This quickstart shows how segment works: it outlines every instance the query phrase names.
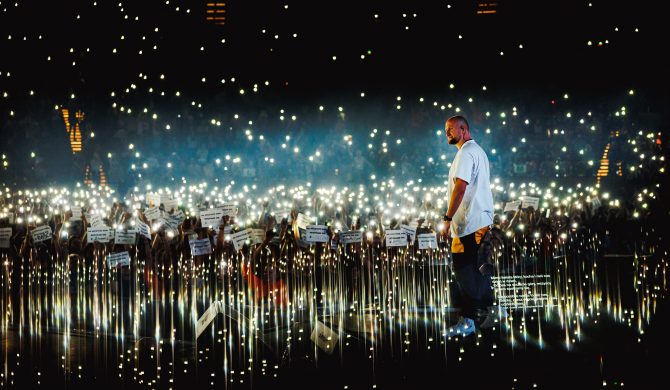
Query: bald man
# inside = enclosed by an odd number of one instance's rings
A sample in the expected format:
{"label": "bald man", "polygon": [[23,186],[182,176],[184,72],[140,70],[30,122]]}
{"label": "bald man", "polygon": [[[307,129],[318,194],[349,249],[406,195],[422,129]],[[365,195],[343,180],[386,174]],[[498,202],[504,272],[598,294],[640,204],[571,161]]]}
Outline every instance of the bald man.
{"label": "bald man", "polygon": [[467,336],[476,332],[474,319],[478,311],[486,312],[488,306],[493,303],[493,298],[490,274],[479,271],[477,255],[482,239],[493,222],[493,199],[490,183],[489,161],[485,152],[472,138],[467,120],[462,116],[453,116],[446,121],[445,131],[449,144],[457,146],[458,150],[450,168],[447,192],[448,196],[448,209],[444,217],[445,227],[443,234],[451,237],[452,269],[455,275],[459,293],[455,303],[461,309],[461,317],[456,325],[449,328],[448,332],[450,336]]}

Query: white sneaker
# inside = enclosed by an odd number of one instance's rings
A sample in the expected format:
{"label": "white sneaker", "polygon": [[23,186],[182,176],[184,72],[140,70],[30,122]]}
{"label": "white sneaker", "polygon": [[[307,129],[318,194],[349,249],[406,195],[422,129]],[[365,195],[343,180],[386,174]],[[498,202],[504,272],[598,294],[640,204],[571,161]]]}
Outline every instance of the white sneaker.
{"label": "white sneaker", "polygon": [[488,309],[488,313],[486,318],[484,320],[479,326],[481,329],[485,329],[490,328],[495,326],[499,326],[501,321],[509,316],[509,314],[504,307],[500,306],[490,306]]}
{"label": "white sneaker", "polygon": [[464,317],[460,317],[460,319],[458,323],[448,328],[446,332],[446,336],[450,337],[461,336],[465,337],[472,334],[476,332],[474,320],[469,318]]}

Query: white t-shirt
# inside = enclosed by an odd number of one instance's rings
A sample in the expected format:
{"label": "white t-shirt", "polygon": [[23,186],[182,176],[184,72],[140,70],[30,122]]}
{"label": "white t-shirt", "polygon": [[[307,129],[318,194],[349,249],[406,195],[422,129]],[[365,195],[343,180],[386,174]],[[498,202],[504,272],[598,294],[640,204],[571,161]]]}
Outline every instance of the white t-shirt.
{"label": "white t-shirt", "polygon": [[464,143],[456,155],[450,169],[447,190],[448,197],[446,202],[450,201],[456,178],[460,178],[468,183],[461,203],[456,213],[452,216],[451,229],[451,237],[462,237],[470,234],[493,223],[493,201],[490,183],[490,174],[488,158],[485,152],[473,139]]}

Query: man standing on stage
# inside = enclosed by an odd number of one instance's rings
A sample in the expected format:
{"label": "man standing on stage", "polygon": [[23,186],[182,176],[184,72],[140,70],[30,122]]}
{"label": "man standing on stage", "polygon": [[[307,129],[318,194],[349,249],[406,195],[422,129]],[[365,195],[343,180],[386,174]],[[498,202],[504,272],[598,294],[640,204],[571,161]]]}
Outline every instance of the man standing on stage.
{"label": "man standing on stage", "polygon": [[[457,146],[458,151],[452,163],[449,173],[447,193],[448,197],[448,209],[444,217],[445,228],[443,232],[444,238],[451,236],[452,269],[455,275],[459,293],[457,304],[461,310],[461,318],[457,324],[449,328],[448,336],[462,335],[466,336],[475,333],[474,318],[478,311],[483,311],[494,302],[490,275],[478,268],[478,251],[483,237],[493,222],[493,199],[490,183],[489,161],[485,152],[472,138],[467,120],[462,116],[453,116],[446,121],[445,130],[449,144]],[[487,318],[484,322],[488,324],[492,321]]]}

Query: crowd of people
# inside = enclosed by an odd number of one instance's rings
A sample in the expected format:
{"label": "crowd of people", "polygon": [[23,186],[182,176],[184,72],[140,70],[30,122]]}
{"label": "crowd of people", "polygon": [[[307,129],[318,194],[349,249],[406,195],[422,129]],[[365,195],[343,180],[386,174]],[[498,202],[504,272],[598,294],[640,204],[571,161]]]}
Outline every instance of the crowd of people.
{"label": "crowd of people", "polygon": [[[58,188],[40,192],[5,193],[2,200],[0,228],[11,228],[11,236],[2,251],[16,268],[27,262],[46,266],[74,259],[84,259],[87,263],[104,262],[108,254],[127,250],[133,264],[140,265],[147,273],[159,266],[194,266],[198,269],[215,269],[224,258],[230,272],[238,272],[243,263],[258,277],[280,279],[285,272],[312,272],[315,266],[364,266],[396,256],[409,263],[428,264],[433,260],[447,257],[446,244],[441,234],[442,202],[435,201],[444,189],[432,188],[416,200],[381,190],[364,193],[362,189],[338,194],[334,188],[314,191],[303,188],[277,190],[269,199],[262,194],[245,193],[249,203],[239,202],[234,215],[225,215],[214,224],[202,222],[198,215],[215,207],[214,199],[206,200],[203,194],[188,208],[184,194],[177,207],[153,204],[139,196],[122,201],[107,190],[80,189],[67,194]],[[499,239],[499,272],[511,271],[505,267],[523,267],[526,262],[551,260],[556,253],[572,243],[592,239],[599,240],[603,252],[632,253],[646,232],[642,229],[653,218],[651,213],[632,214],[631,204],[596,195],[583,193],[558,206],[538,207],[518,205],[517,209],[496,210],[493,227]],[[120,232],[129,232],[135,236],[134,244],[116,244],[113,235],[99,243],[88,236],[91,229],[101,227]],[[305,222],[310,220],[327,228],[328,240],[318,243],[306,241]],[[407,244],[401,247],[402,255],[386,244],[386,232],[404,229],[408,236]],[[417,235],[434,232],[437,247],[419,250]],[[192,242],[209,239],[211,249],[207,254],[191,256]],[[353,244],[338,244],[339,235],[348,231],[361,231],[360,240]],[[262,229],[262,234],[248,237],[239,246],[232,237],[247,229]],[[30,232],[43,225],[49,226],[49,239],[36,242]],[[142,234],[138,226],[143,223],[149,227],[148,234]],[[369,198],[370,205],[361,206],[362,197]],[[74,204],[85,205],[79,213]],[[375,198],[385,200],[376,204]],[[371,248],[377,255],[371,256]]]}

